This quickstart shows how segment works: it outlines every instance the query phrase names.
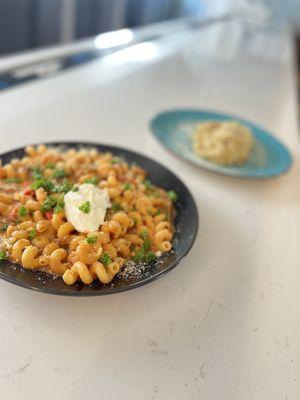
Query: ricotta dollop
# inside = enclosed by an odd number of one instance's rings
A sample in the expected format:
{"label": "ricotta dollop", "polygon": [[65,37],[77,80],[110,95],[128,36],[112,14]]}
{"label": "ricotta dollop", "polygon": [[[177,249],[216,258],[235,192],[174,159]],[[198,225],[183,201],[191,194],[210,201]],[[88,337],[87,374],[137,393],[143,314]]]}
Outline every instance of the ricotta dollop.
{"label": "ricotta dollop", "polygon": [[[104,221],[107,209],[111,206],[108,193],[106,189],[100,189],[92,184],[83,184],[78,187],[78,192],[71,191],[66,194],[64,198],[65,206],[65,214],[67,219],[74,227],[79,232],[85,233],[97,231],[99,227]],[[80,207],[87,202],[89,203],[89,212],[80,211]]]}

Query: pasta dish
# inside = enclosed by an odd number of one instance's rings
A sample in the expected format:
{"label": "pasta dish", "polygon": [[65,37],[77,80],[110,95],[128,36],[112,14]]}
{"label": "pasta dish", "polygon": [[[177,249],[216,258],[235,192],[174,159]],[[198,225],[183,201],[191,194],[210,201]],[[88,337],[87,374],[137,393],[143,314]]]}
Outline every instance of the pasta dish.
{"label": "pasta dish", "polygon": [[110,283],[126,263],[150,263],[172,249],[172,240],[174,233],[174,204],[177,200],[177,194],[173,191],[167,191],[154,185],[146,176],[146,171],[137,165],[128,163],[110,153],[101,153],[94,149],[70,149],[65,151],[43,145],[26,147],[26,156],[20,159],[13,159],[8,164],[0,165],[0,260],[9,260],[31,270],[41,270],[61,277],[67,285],[73,285],[77,280],[89,285],[98,278],[104,285]]}
{"label": "pasta dish", "polygon": [[222,122],[216,121],[208,121],[203,123],[198,124],[197,128],[193,136],[193,141],[194,149],[197,155],[217,164],[230,166],[231,165],[242,165],[249,159],[252,150],[255,144],[255,140],[251,131],[247,127],[236,121],[226,121]]}

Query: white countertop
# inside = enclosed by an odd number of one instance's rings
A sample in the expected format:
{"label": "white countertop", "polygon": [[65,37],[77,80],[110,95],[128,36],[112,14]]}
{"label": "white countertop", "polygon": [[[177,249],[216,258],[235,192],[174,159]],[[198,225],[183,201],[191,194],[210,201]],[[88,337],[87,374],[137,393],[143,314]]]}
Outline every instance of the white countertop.
{"label": "white countertop", "polygon": [[[193,248],[181,264],[161,279],[138,289],[110,296],[94,298],[67,298],[37,293],[0,281],[0,400],[96,399],[167,400],[203,399],[208,400],[293,400],[299,398],[300,388],[300,289],[300,206],[299,151],[296,94],[292,47],[288,34],[247,27],[242,23],[227,22],[191,33],[170,36],[135,50],[127,50],[43,81],[28,84],[0,93],[0,152],[32,142],[56,140],[90,140],[121,145],[145,153],[172,169],[188,185],[196,200],[200,215],[200,230]],[[211,108],[238,114],[265,126],[284,141],[291,150],[295,159],[294,166],[286,176],[268,181],[249,181],[214,175],[191,166],[167,153],[150,134],[148,121],[159,110],[183,106]]]}

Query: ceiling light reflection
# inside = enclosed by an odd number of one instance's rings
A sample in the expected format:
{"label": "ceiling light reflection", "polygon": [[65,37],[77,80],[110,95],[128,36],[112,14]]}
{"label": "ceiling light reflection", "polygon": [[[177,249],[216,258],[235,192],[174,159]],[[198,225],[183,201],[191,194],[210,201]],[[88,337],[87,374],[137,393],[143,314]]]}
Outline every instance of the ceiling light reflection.
{"label": "ceiling light reflection", "polygon": [[115,47],[128,44],[133,41],[134,37],[132,30],[128,29],[124,29],[116,31],[97,35],[94,41],[95,46],[99,49],[106,49]]}

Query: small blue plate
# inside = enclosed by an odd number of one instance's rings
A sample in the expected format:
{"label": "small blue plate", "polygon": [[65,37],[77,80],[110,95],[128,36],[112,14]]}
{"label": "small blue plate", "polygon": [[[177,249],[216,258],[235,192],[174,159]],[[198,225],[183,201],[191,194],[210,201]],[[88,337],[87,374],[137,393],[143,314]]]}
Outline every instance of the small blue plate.
{"label": "small blue plate", "polygon": [[[195,110],[183,109],[163,112],[154,117],[151,122],[151,128],[155,137],[168,149],[176,155],[200,167],[213,172],[221,174],[244,178],[268,178],[280,175],[287,171],[290,167],[292,163],[292,157],[290,152],[283,144],[264,129],[248,121],[233,115],[205,110]],[[224,121],[232,120],[237,121],[250,128],[256,140],[256,144],[248,161],[242,165],[226,166],[218,165],[197,156],[193,149],[192,136],[198,123],[204,122],[209,120]]]}

